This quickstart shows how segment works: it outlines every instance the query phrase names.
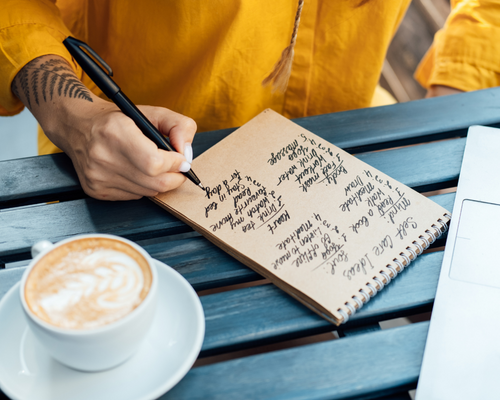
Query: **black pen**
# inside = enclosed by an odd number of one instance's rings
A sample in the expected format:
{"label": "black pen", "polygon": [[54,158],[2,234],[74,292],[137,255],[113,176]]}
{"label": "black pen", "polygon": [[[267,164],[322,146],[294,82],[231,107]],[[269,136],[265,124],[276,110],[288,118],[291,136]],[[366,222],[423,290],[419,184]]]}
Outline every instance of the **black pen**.
{"label": "black pen", "polygon": [[[85,43],[73,37],[68,37],[62,42],[84,71],[101,90],[109,98],[119,107],[122,112],[134,121],[141,131],[161,149],[169,151],[176,151],[157,129],[121,90],[119,86],[111,79],[112,73],[111,69],[98,54]],[[192,170],[188,170],[184,175],[203,190],[204,188],[199,179]],[[98,62],[91,58],[94,57]]]}

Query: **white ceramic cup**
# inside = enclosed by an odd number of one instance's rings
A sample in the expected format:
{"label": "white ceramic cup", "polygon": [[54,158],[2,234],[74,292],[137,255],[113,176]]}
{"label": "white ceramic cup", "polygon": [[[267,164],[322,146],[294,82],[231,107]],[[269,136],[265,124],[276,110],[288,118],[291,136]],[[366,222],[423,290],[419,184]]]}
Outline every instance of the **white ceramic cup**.
{"label": "white ceramic cup", "polygon": [[[20,296],[22,305],[28,324],[36,339],[54,359],[74,369],[85,371],[100,371],[115,367],[129,359],[137,350],[148,332],[154,317],[157,295],[158,277],[156,268],[153,260],[146,251],[136,244],[123,238],[111,235],[99,234],[88,234],[75,236],[54,244],[47,241],[38,242],[32,248],[33,259],[25,271],[20,284]],[[124,317],[108,324],[93,329],[66,329],[49,324],[34,314],[27,305],[25,297],[25,287],[27,278],[30,272],[41,258],[52,250],[69,242],[83,238],[98,238],[98,237],[114,239],[128,244],[144,256],[148,262],[152,275],[152,283],[148,293],[141,304]]]}

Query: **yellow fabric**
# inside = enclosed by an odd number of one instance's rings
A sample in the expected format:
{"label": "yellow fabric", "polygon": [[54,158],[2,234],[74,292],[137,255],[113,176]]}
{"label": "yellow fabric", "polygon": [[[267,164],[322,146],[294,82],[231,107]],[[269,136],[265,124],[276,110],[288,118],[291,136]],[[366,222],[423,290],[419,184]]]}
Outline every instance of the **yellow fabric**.
{"label": "yellow fabric", "polygon": [[[48,0],[3,0],[0,17],[0,115],[13,115],[23,108],[10,89],[12,79],[27,62],[43,54],[57,54],[67,59],[86,85],[95,93],[100,93],[73,61],[61,42],[69,34],[86,42],[99,53],[113,69],[115,80],[135,103],[163,106],[193,118],[201,131],[240,126],[266,108],[271,108],[289,118],[314,115],[382,104],[376,89],[387,48],[411,0],[372,0],[360,6],[361,0],[305,0],[295,51],[295,56],[288,88],[285,94],[273,93],[270,87],[261,87],[261,81],[269,72],[290,40],[297,4],[297,0],[234,0],[228,1],[184,0],[168,1],[146,0],[59,0],[56,4]],[[41,136],[41,151],[54,151],[55,147]]]}
{"label": "yellow fabric", "polygon": [[421,62],[414,76],[423,87],[428,88],[433,85],[441,85],[448,86],[466,91],[477,90],[500,85],[500,0],[451,0],[452,12],[448,18],[444,28],[436,33],[433,44]]}

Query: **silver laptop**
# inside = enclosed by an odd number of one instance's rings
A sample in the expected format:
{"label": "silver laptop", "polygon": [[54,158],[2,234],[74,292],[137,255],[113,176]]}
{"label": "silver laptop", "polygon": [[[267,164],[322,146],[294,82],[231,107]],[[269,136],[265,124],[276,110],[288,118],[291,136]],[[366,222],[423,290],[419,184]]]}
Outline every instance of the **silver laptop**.
{"label": "silver laptop", "polygon": [[474,126],[469,128],[464,157],[437,290],[416,396],[416,400],[500,399],[500,130],[481,126]]}

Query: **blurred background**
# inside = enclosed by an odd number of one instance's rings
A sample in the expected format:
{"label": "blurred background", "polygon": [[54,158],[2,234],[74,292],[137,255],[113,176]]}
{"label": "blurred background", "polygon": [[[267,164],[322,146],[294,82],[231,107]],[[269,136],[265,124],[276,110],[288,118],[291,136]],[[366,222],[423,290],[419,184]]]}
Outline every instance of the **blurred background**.
{"label": "blurred background", "polygon": [[11,159],[27,157],[33,156],[37,154],[37,122],[28,109],[26,109],[18,115],[11,117],[0,117],[0,161]]}
{"label": "blurred background", "polygon": [[[380,84],[387,90],[400,102],[422,99],[425,95],[425,90],[414,80],[413,75],[420,60],[431,45],[435,32],[443,26],[450,9],[449,0],[413,0],[403,21],[389,49],[383,69]],[[5,160],[33,156],[37,154],[36,136],[37,122],[26,108],[21,114],[13,117],[0,117],[0,161]]]}

